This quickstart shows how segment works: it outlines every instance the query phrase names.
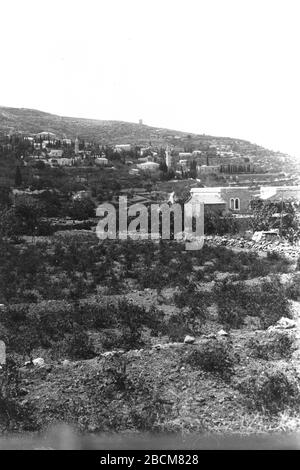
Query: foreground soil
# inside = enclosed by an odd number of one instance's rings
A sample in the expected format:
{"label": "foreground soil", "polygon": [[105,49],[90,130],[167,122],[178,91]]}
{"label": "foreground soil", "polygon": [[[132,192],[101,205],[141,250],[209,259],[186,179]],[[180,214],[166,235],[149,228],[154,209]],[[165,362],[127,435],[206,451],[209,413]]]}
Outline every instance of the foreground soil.
{"label": "foreground soil", "polygon": [[[228,336],[222,336],[217,333],[219,326],[211,324],[210,333],[199,336],[193,344],[169,343],[163,340],[147,349],[105,352],[90,360],[78,361],[64,361],[60,363],[48,363],[43,367],[21,367],[20,372],[20,405],[31,411],[26,431],[36,431],[45,430],[61,423],[67,424],[77,431],[92,433],[113,432],[145,432],[150,431],[186,434],[200,433],[203,435],[220,433],[225,434],[229,433],[250,434],[300,431],[300,419],[299,410],[286,408],[282,411],[275,414],[251,409],[245,395],[240,390],[240,384],[252,374],[264,367],[276,367],[281,370],[287,367],[299,373],[299,302],[293,303],[296,326],[289,332],[295,340],[295,350],[289,359],[268,360],[253,358],[249,346],[249,340],[257,337],[263,332],[249,328],[241,330],[231,330]],[[186,360],[191,352],[200,349],[204,344],[228,344],[232,349],[234,360],[234,366],[229,375],[225,376],[219,372],[209,372],[190,365]]]}

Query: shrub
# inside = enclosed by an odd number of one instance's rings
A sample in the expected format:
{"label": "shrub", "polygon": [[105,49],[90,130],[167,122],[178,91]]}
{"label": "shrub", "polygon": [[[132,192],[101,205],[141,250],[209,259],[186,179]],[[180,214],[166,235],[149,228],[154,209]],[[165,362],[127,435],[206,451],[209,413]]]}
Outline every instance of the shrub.
{"label": "shrub", "polygon": [[213,293],[213,297],[218,305],[219,317],[220,321],[232,327],[239,327],[243,322],[245,315],[260,317],[263,328],[267,328],[277,322],[282,316],[287,317],[291,317],[289,302],[283,287],[278,278],[275,276],[270,280],[263,280],[261,284],[256,286],[248,286],[243,282],[233,282],[227,279],[221,282],[216,283]]}
{"label": "shrub", "polygon": [[89,359],[95,356],[92,347],[91,342],[87,333],[81,328],[75,327],[74,331],[67,341],[66,348],[66,352],[68,356],[72,359]]}
{"label": "shrub", "polygon": [[256,303],[255,307],[260,314],[261,319],[263,327],[267,328],[270,326],[275,324],[282,317],[286,317],[290,318],[291,316],[290,306],[282,284],[275,275],[271,281],[263,281],[258,292],[253,291],[252,298],[254,301],[256,298]]}
{"label": "shrub", "polygon": [[0,372],[0,430],[5,431],[28,430],[32,430],[33,426],[32,411],[31,407],[28,405],[20,405],[18,402],[18,398],[20,394],[18,370],[16,363],[8,356],[6,366],[5,364]]}
{"label": "shrub", "polygon": [[205,233],[210,234],[214,234],[223,235],[227,233],[234,234],[238,232],[238,227],[236,221],[233,217],[228,214],[221,216],[221,214],[216,214],[212,212],[206,212],[204,221],[205,229]]}
{"label": "shrub", "polygon": [[186,362],[193,367],[202,369],[204,371],[219,375],[223,378],[229,378],[233,372],[233,367],[236,360],[231,348],[226,342],[220,341],[210,341],[201,345],[188,354],[186,358]]}
{"label": "shrub", "polygon": [[296,301],[300,298],[300,274],[298,273],[299,274],[295,274],[292,280],[291,280],[286,288],[286,294],[288,297],[289,298]]}
{"label": "shrub", "polygon": [[200,321],[204,321],[207,315],[207,306],[210,301],[210,296],[205,292],[199,291],[196,284],[191,281],[181,292],[175,293],[174,298],[175,305],[179,308],[187,307],[188,314],[190,323],[194,324],[194,327]]}
{"label": "shrub", "polygon": [[86,328],[93,328],[97,330],[100,330],[104,328],[109,328],[115,324],[116,320],[116,306],[113,304],[99,297],[100,298],[95,298],[81,301],[77,311],[76,322],[77,322]]}
{"label": "shrub", "polygon": [[74,200],[70,203],[66,209],[68,215],[72,218],[76,220],[84,220],[93,217],[95,217],[95,206],[92,200],[88,199],[84,199],[82,200]]}
{"label": "shrub", "polygon": [[295,341],[293,336],[288,333],[284,331],[275,331],[271,333],[263,332],[250,339],[246,345],[251,349],[250,355],[259,359],[272,360],[286,358],[290,358],[295,348]]}
{"label": "shrub", "polygon": [[299,390],[299,381],[296,370],[291,368],[287,368],[284,370],[274,366],[267,366],[257,370],[252,370],[249,377],[239,383],[237,387],[241,393],[246,396],[246,402],[251,410],[252,409],[272,413],[277,413],[285,408],[285,407],[299,404],[300,397]]}
{"label": "shrub", "polygon": [[219,307],[218,312],[218,318],[219,322],[223,324],[232,328],[240,328],[243,323],[245,314],[238,308],[233,305],[231,306],[226,305],[223,307]]}
{"label": "shrub", "polygon": [[194,334],[194,330],[189,323],[189,316],[181,311],[180,313],[172,315],[168,320],[165,327],[165,332],[168,336],[170,341],[181,342],[183,341],[186,335],[190,335]]}
{"label": "shrub", "polygon": [[115,355],[111,357],[108,357],[105,361],[105,372],[108,383],[114,389],[118,392],[124,392],[128,390],[132,385],[127,373],[127,363],[126,358],[121,356]]}
{"label": "shrub", "polygon": [[229,327],[238,328],[243,324],[244,318],[249,313],[248,294],[247,286],[242,282],[233,282],[228,279],[223,280],[225,281],[217,282],[213,290],[213,296],[218,306],[218,318],[221,323]]}

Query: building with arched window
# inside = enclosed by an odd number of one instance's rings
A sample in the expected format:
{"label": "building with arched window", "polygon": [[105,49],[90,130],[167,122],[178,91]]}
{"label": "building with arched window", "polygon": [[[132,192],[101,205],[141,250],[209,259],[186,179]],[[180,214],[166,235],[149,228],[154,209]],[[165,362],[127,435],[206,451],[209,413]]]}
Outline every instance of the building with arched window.
{"label": "building with arched window", "polygon": [[221,212],[230,211],[234,213],[245,214],[250,213],[250,201],[258,194],[258,190],[254,190],[247,187],[232,187],[217,187],[195,188],[191,188],[191,196],[190,200],[193,204],[197,204],[197,202],[204,202],[205,207],[210,210]]}
{"label": "building with arched window", "polygon": [[230,204],[229,206],[230,210],[231,210],[236,211],[234,210],[239,211],[240,209],[240,198],[230,198]]}

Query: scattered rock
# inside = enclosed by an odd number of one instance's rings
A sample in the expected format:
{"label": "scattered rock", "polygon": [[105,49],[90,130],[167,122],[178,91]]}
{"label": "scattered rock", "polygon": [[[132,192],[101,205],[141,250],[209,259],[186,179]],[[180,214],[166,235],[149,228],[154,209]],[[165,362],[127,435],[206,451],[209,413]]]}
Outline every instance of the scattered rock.
{"label": "scattered rock", "polygon": [[65,367],[69,366],[71,363],[71,361],[67,359],[65,359],[64,361],[63,359],[62,365]]}
{"label": "scattered rock", "polygon": [[184,338],[184,343],[189,344],[193,344],[195,341],[195,337],[188,335]]}
{"label": "scattered rock", "polygon": [[33,367],[33,362],[31,361],[26,361],[24,364],[25,367]]}
{"label": "scattered rock", "polygon": [[45,364],[45,360],[42,358],[35,358],[37,359],[33,359],[32,363],[34,364],[32,365],[39,367],[43,367]]}
{"label": "scattered rock", "polygon": [[294,328],[296,327],[296,323],[295,321],[285,317],[283,317],[273,326],[277,329],[289,329]]}
{"label": "scattered rock", "polygon": [[214,334],[212,333],[204,336],[206,337],[204,338],[209,339],[217,339],[217,336]]}
{"label": "scattered rock", "polygon": [[170,348],[174,348],[181,347],[182,345],[182,343],[178,342],[174,342],[172,343],[168,343],[168,345]]}
{"label": "scattered rock", "polygon": [[210,261],[208,261],[204,263],[203,266],[210,267],[214,267],[214,262]]}
{"label": "scattered rock", "polygon": [[222,329],[220,330],[219,330],[217,334],[220,336],[223,336],[224,337],[229,335],[229,333]]}
{"label": "scattered rock", "polygon": [[116,351],[108,351],[106,352],[101,354],[102,357],[110,357],[116,354]]}

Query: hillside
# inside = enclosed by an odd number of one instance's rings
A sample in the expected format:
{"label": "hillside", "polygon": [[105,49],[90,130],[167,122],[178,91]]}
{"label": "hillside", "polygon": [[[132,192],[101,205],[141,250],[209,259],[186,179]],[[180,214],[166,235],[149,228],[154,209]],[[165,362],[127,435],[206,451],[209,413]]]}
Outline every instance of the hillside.
{"label": "hillside", "polygon": [[[178,152],[189,152],[197,150],[215,155],[219,154],[223,156],[246,157],[250,159],[255,168],[255,173],[270,173],[271,180],[282,181],[275,178],[277,173],[286,173],[285,183],[296,184],[299,179],[299,162],[294,158],[282,153],[272,151],[247,141],[228,137],[216,137],[203,134],[189,134],[185,132],[120,121],[116,121],[63,117],[36,110],[17,108],[0,107],[0,136],[18,134],[25,136],[33,136],[41,132],[55,133],[57,139],[69,138],[74,140],[76,136],[86,143],[112,146],[118,144],[130,144],[142,147],[151,145],[155,149],[164,148],[169,145]],[[6,159],[2,158],[0,163],[3,182],[0,176],[0,184],[7,184],[7,178],[13,179],[15,171],[16,160],[11,156],[23,155],[24,149],[18,150],[6,155]],[[250,180],[246,178],[245,184],[249,184]],[[254,173],[252,179],[258,180]],[[240,176],[243,180],[246,176]]]}
{"label": "hillside", "polygon": [[238,139],[218,137],[213,137],[205,135],[189,134],[183,132],[144,125],[119,121],[100,120],[69,117],[64,117],[47,113],[41,111],[21,108],[16,108],[0,107],[0,132],[11,133],[19,132],[26,134],[33,134],[45,131],[53,132],[59,137],[64,137],[75,138],[77,134],[81,139],[90,140],[101,143],[141,143],[164,144],[168,143],[184,145],[186,143],[197,145],[214,141],[221,143],[238,146],[252,151],[261,148],[246,141]]}
{"label": "hillside", "polygon": [[[1,246],[7,257],[0,265],[1,288],[6,306],[0,310],[0,334],[7,347],[7,375],[0,371],[1,400],[0,415],[0,433],[41,433],[61,422],[70,425],[75,431],[89,434],[162,432],[177,435],[194,433],[200,435],[239,433],[244,435],[299,431],[300,382],[299,361],[299,267],[298,252],[288,257],[274,253],[259,253],[243,248],[239,251],[207,243],[200,252],[185,251],[183,244],[132,242],[95,244],[95,234],[74,232],[52,237],[42,243]],[[11,265],[21,276],[13,277]]]}

